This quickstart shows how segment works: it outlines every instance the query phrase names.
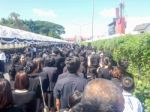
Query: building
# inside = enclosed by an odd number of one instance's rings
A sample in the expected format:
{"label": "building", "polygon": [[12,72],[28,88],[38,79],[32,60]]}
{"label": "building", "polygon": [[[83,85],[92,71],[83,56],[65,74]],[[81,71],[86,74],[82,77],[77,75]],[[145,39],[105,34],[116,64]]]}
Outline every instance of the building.
{"label": "building", "polygon": [[109,26],[108,31],[109,35],[120,34],[125,34],[126,24],[126,22],[124,14],[124,10],[125,6],[124,5],[124,1],[122,0],[120,4],[119,3],[119,7],[116,8],[116,16],[114,20],[113,18],[113,22],[108,25]]}
{"label": "building", "polygon": [[115,31],[116,25],[116,18],[114,18],[112,24],[111,22],[108,26],[108,33],[109,35],[113,35],[116,34],[116,29]]}
{"label": "building", "polygon": [[150,32],[150,23],[143,23],[145,24],[140,24],[135,27],[134,31],[136,31],[140,33]]}

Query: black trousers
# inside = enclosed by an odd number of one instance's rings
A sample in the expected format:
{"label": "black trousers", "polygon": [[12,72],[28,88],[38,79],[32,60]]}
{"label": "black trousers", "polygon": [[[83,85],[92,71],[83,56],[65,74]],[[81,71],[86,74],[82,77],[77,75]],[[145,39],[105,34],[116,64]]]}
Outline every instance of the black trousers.
{"label": "black trousers", "polygon": [[3,60],[0,60],[0,72],[4,73],[5,71],[5,64]]}

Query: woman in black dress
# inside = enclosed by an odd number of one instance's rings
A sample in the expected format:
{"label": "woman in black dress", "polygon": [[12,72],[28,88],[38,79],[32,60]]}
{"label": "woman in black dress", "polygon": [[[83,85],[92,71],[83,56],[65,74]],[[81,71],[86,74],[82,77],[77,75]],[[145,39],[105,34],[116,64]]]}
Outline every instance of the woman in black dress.
{"label": "woman in black dress", "polygon": [[40,86],[39,77],[41,77],[42,83],[42,87],[44,94],[44,96],[47,96],[47,92],[49,85],[48,75],[44,72],[42,71],[43,65],[42,60],[41,58],[37,58],[32,61],[28,62],[27,63],[25,69],[25,70],[28,75],[29,79],[29,84],[30,82],[29,86],[29,90],[32,91],[34,91],[36,93],[37,105],[40,105],[38,106],[37,106],[37,110],[41,110],[43,107],[41,106],[42,102],[41,90]]}
{"label": "woman in black dress", "polygon": [[36,110],[36,103],[35,92],[31,91],[28,90],[29,86],[29,79],[26,73],[22,71],[21,71],[17,73],[15,79],[14,88],[15,90],[13,92],[13,97],[15,105],[21,108],[23,108],[21,109],[25,112],[35,112]]}
{"label": "woman in black dress", "polygon": [[22,110],[18,109],[20,108],[14,107],[13,102],[13,100],[11,88],[10,84],[6,79],[0,78],[0,112],[22,112]]}

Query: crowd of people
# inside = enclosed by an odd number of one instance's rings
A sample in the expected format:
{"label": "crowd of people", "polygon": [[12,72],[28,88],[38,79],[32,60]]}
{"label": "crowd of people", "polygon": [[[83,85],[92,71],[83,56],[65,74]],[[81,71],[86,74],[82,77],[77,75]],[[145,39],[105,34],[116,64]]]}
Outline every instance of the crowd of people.
{"label": "crowd of people", "polygon": [[[135,86],[134,81],[132,74],[127,72],[128,62],[127,60],[123,59],[117,62],[113,60],[111,53],[107,52],[102,49],[98,50],[89,45],[88,46],[84,46],[65,44],[61,44],[57,45],[40,48],[33,46],[28,47],[22,52],[17,52],[12,55],[7,59],[4,52],[0,50],[0,112],[57,112],[55,111],[62,112],[143,112],[143,107],[141,102],[131,94]],[[6,72],[5,70],[5,62],[9,62],[8,67]],[[4,76],[7,71],[9,75],[9,78]]]}

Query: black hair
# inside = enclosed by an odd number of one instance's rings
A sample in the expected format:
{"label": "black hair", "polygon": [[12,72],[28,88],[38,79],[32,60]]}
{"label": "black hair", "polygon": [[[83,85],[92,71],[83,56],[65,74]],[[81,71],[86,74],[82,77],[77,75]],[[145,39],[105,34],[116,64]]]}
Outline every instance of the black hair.
{"label": "black hair", "polygon": [[19,55],[14,55],[12,58],[12,64],[14,65],[19,63],[20,57]]}
{"label": "black hair", "polygon": [[110,61],[109,57],[105,57],[104,60],[104,64],[109,66],[110,65]]}
{"label": "black hair", "polygon": [[9,107],[13,105],[13,99],[12,95],[11,86],[8,80],[1,78],[0,79],[0,111]]}
{"label": "black hair", "polygon": [[60,50],[56,47],[53,48],[53,53],[58,54],[60,53]]}
{"label": "black hair", "polygon": [[44,61],[43,58],[34,58],[33,63],[35,64],[36,68],[36,73],[38,73],[42,72],[43,66]]}
{"label": "black hair", "polygon": [[44,61],[44,66],[47,67],[45,66],[50,67],[54,66],[55,62],[55,59],[53,58],[46,58]]}
{"label": "black hair", "polygon": [[29,87],[29,79],[27,75],[24,71],[21,71],[17,73],[15,77],[14,88],[19,90],[28,89]]}
{"label": "black hair", "polygon": [[129,92],[134,89],[134,81],[131,77],[125,76],[127,77],[123,77],[122,81],[122,85],[123,89]]}
{"label": "black hair", "polygon": [[99,58],[96,54],[91,54],[90,59],[92,68],[93,67],[97,67],[98,66],[98,62]]}
{"label": "black hair", "polygon": [[74,52],[70,52],[69,55],[70,56],[75,56],[75,53]]}
{"label": "black hair", "polygon": [[80,59],[78,57],[74,56],[70,57],[68,57],[65,62],[66,64],[66,66],[69,72],[72,73],[76,73],[80,66]]}
{"label": "black hair", "polygon": [[121,69],[126,70],[128,67],[128,61],[126,59],[122,59],[118,61],[118,65]]}
{"label": "black hair", "polygon": [[27,74],[31,74],[37,67],[38,66],[34,63],[33,62],[32,60],[31,62],[27,62],[27,63],[24,69]]}

